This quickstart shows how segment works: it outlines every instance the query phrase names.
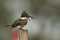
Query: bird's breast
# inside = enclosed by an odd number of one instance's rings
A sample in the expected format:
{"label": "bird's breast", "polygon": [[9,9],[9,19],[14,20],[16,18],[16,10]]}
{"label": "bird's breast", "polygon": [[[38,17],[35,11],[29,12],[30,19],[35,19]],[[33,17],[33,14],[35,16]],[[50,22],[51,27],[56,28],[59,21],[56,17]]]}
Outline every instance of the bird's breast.
{"label": "bird's breast", "polygon": [[20,24],[21,26],[25,26],[26,25],[28,21],[26,20],[22,20]]}

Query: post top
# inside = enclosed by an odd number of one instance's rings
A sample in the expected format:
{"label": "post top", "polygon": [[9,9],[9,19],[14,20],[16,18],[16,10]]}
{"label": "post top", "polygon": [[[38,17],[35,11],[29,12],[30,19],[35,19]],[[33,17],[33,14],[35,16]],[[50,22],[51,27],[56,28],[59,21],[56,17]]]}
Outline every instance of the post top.
{"label": "post top", "polygon": [[28,29],[18,29],[14,28],[11,30],[17,30],[28,31]]}

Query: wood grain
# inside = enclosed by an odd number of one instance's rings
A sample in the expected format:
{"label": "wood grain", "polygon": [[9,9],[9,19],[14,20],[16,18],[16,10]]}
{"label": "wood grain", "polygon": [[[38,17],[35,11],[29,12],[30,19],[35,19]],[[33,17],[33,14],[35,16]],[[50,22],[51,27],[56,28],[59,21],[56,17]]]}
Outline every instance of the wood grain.
{"label": "wood grain", "polygon": [[13,29],[12,32],[12,40],[28,40],[28,30],[20,29],[21,30]]}

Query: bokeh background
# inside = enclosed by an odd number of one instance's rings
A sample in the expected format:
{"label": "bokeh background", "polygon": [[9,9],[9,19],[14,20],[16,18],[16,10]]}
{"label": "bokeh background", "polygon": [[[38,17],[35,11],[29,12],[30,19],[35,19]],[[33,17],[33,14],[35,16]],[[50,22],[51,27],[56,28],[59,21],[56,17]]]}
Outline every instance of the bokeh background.
{"label": "bokeh background", "polygon": [[35,19],[33,19],[30,21],[29,22],[24,29],[28,29],[29,39],[30,40],[60,40],[60,0],[0,0],[0,40],[12,40],[12,34],[11,36],[12,32],[12,28],[10,27],[5,27],[6,24],[12,24],[16,19],[20,18],[21,14],[24,10],[30,14],[31,15],[35,17]]}

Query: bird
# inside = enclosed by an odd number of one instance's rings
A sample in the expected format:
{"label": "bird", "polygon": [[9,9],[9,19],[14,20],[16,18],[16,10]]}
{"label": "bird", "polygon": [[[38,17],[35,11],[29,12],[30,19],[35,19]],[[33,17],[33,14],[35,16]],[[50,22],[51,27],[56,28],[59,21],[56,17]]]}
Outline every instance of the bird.
{"label": "bird", "polygon": [[26,11],[22,11],[24,12],[22,13],[20,18],[15,21],[14,22],[12,25],[5,25],[8,26],[12,26],[10,27],[15,28],[16,26],[17,29],[21,29],[25,26],[27,25],[29,19],[30,20],[34,18],[35,17],[30,16]]}

